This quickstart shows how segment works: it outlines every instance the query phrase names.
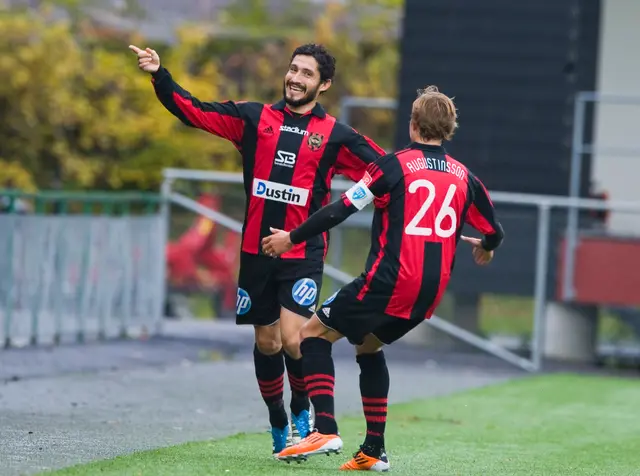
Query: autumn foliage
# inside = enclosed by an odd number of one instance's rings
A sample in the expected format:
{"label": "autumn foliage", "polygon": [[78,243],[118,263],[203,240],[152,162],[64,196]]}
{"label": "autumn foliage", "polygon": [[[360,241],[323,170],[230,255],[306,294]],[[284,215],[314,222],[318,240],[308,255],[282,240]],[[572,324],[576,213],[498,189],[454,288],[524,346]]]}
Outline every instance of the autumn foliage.
{"label": "autumn foliage", "polygon": [[[126,46],[131,43],[154,48],[159,52],[163,63],[182,86],[203,100],[243,99],[270,102],[280,99],[284,74],[293,48],[304,41],[324,42],[339,60],[336,82],[321,102],[332,114],[338,115],[341,96],[395,97],[398,54],[388,10],[398,11],[401,1],[378,2],[359,0],[351,2],[365,8],[378,4],[383,6],[347,27],[340,25],[347,13],[346,7],[328,2],[318,13],[307,19],[291,18],[295,28],[283,29],[275,22],[264,22],[264,2],[249,0],[235,4],[245,15],[228,12],[224,25],[247,31],[246,35],[217,35],[208,25],[185,25],[172,45],[151,43],[132,32],[105,32],[86,18],[73,16],[67,21],[55,20],[48,8],[37,12],[9,11],[0,15],[0,143],[0,185],[30,190],[58,185],[68,189],[124,189],[157,190],[163,167],[240,170],[239,155],[229,143],[202,132],[185,127],[163,108],[156,99],[148,76],[137,69],[137,62]],[[353,117],[352,124],[387,147],[391,145],[394,113],[386,111],[363,111]],[[301,10],[291,9],[290,15],[301,15]],[[288,21],[280,15],[278,21]]]}

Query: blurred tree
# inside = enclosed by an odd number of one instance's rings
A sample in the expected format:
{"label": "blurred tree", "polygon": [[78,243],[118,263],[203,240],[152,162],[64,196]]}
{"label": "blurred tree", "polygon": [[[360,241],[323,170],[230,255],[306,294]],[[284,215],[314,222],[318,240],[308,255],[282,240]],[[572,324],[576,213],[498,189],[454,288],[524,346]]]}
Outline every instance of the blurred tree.
{"label": "blurred tree", "polygon": [[[139,71],[135,59],[127,49],[127,41],[122,41],[119,51],[111,51],[96,41],[80,42],[70,33],[70,23],[51,19],[46,10],[39,14],[20,12],[0,16],[0,73],[4,79],[0,84],[0,159],[14,165],[6,168],[0,176],[0,180],[49,188],[59,173],[66,188],[141,189],[157,189],[162,167],[176,167],[238,169],[237,157],[232,146],[225,141],[213,140],[208,134],[182,126],[159,103],[153,93],[149,76]],[[221,81],[214,64],[210,63],[199,69],[197,76],[191,75],[185,67],[202,38],[184,33],[176,50],[181,61],[172,61],[172,68],[186,87],[203,98],[217,97],[216,85]]]}
{"label": "blurred tree", "polygon": [[[240,40],[233,35],[228,40],[217,36],[211,39],[207,48],[210,57],[222,57],[222,70],[225,76],[234,78],[235,91],[227,91],[230,98],[235,92],[249,99],[272,101],[278,100],[282,93],[281,79],[285,74],[292,50],[303,42],[324,43],[337,59],[337,71],[333,86],[320,101],[331,113],[339,117],[340,98],[346,95],[366,97],[396,97],[397,74],[399,59],[396,33],[404,0],[352,0],[348,2],[327,1],[321,4],[313,4],[304,0],[290,0],[285,8],[268,7],[268,0],[236,0],[223,17],[222,26],[234,33],[239,26],[251,32]],[[352,113],[350,123],[385,147],[392,147],[395,111],[363,109]],[[224,54],[229,48],[229,44],[235,44],[235,54]]]}
{"label": "blurred tree", "polygon": [[[149,44],[142,38],[97,28],[81,11],[79,0],[57,0],[55,4],[71,11],[67,21],[56,19],[48,7],[36,12],[15,11],[0,15],[0,74],[5,78],[0,87],[0,186],[12,184],[21,188],[50,188],[59,177],[67,188],[136,189],[157,190],[163,167],[240,170],[239,156],[229,142],[183,126],[155,99],[148,75],[138,71],[135,58],[126,47],[130,43],[154,47],[180,84],[200,99],[244,99],[271,102],[281,99],[282,81],[293,49],[300,44],[313,41],[326,44],[337,58],[338,72],[333,86],[321,101],[333,115],[338,115],[341,96],[395,97],[398,56],[395,35],[401,0],[352,0],[351,6],[332,1],[321,5],[295,0],[277,11],[267,7],[267,0],[236,0],[218,28],[213,31],[209,25],[185,25],[178,34],[178,42],[173,46]],[[351,124],[385,147],[391,147],[395,112],[363,110],[352,115]]]}

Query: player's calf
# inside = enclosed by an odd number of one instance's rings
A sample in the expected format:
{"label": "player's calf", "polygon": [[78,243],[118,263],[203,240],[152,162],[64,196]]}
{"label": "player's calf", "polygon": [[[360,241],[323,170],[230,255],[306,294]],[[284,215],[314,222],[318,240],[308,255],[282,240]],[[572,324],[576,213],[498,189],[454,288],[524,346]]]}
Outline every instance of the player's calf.
{"label": "player's calf", "polygon": [[254,349],[254,361],[256,377],[261,395],[268,409],[273,443],[272,452],[276,454],[286,447],[289,434],[289,423],[283,400],[284,384],[284,360],[282,350],[272,355],[265,355],[256,345]]}

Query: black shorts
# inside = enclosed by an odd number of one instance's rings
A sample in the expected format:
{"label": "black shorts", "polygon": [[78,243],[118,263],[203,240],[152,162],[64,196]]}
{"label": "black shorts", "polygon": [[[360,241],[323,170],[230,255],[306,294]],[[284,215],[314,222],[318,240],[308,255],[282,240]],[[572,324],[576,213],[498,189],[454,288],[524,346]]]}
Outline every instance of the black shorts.
{"label": "black shorts", "polygon": [[309,318],[314,314],[321,288],[323,269],[323,262],[303,259],[277,259],[262,255],[257,255],[246,253],[241,253],[236,308],[236,324],[241,325],[267,326],[279,321],[281,306],[301,316]]}
{"label": "black shorts", "polygon": [[411,320],[392,316],[385,314],[381,303],[387,301],[381,296],[375,296],[369,293],[365,299],[361,300],[357,298],[365,283],[364,278],[359,277],[339,290],[322,303],[317,312],[317,316],[323,324],[343,335],[354,345],[361,345],[366,335],[372,334],[384,344],[390,344],[402,337],[423,321],[416,319]]}

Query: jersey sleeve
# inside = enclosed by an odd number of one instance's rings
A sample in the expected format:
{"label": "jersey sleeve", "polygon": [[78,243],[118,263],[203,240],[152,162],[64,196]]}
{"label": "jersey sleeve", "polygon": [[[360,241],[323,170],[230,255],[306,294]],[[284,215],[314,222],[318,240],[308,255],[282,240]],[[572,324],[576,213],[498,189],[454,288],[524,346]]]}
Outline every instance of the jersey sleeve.
{"label": "jersey sleeve", "polygon": [[341,196],[347,205],[353,205],[356,209],[360,210],[370,203],[375,201],[375,206],[379,208],[383,208],[388,204],[389,196],[393,183],[393,169],[390,164],[395,158],[394,154],[390,154],[382,157],[368,165],[364,174],[360,180]]}
{"label": "jersey sleeve", "polygon": [[166,109],[188,126],[204,130],[210,133],[228,140],[234,143],[236,147],[240,147],[244,129],[244,121],[242,111],[243,103],[230,101],[222,102],[204,102],[197,99],[175,82],[167,69],[162,67],[151,76],[156,95]]}
{"label": "jersey sleeve", "polygon": [[469,185],[472,196],[472,200],[467,213],[466,222],[474,228],[484,235],[482,241],[482,245],[485,250],[490,251],[500,246],[504,238],[504,232],[502,227],[496,217],[495,210],[489,194],[484,185],[479,179],[469,172]]}
{"label": "jersey sleeve", "polygon": [[339,150],[335,165],[336,173],[343,175],[355,182],[359,181],[362,177],[368,165],[372,163],[385,154],[384,150],[369,138],[359,133],[354,129],[345,126],[345,137]]}
{"label": "jersey sleeve", "polygon": [[321,234],[340,224],[350,216],[359,210],[353,205],[348,203],[343,200],[338,200],[328,205],[321,208],[313,214],[304,222],[298,227],[290,232],[290,239],[293,244],[298,244],[308,240],[314,236]]}
{"label": "jersey sleeve", "polygon": [[290,232],[290,239],[293,244],[298,244],[314,236],[325,232],[341,223],[353,214],[361,210],[369,203],[388,197],[393,183],[388,179],[393,176],[391,162],[396,159],[394,155],[382,157],[368,166],[361,179],[342,195],[340,199],[318,210],[297,228]]}

